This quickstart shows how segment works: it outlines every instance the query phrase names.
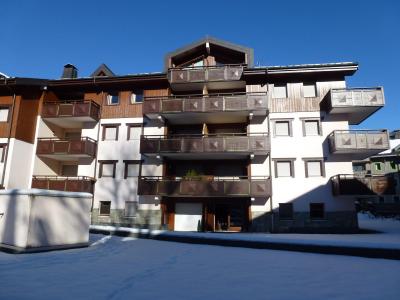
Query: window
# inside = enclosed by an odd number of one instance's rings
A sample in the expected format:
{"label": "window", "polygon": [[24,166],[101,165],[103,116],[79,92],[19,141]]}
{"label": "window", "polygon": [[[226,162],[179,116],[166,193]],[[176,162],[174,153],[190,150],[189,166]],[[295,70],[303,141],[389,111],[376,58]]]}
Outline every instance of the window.
{"label": "window", "polygon": [[119,94],[117,93],[110,93],[107,97],[107,104],[110,105],[118,105],[119,103]]}
{"label": "window", "polygon": [[99,214],[104,216],[108,216],[110,215],[111,207],[111,202],[109,201],[100,201],[100,209]]}
{"label": "window", "polygon": [[288,120],[283,120],[279,121],[275,121],[274,124],[274,132],[275,136],[291,136],[291,122]]}
{"label": "window", "polygon": [[382,170],[382,166],[381,163],[375,163],[375,170],[377,171],[381,171]]}
{"label": "window", "polygon": [[393,170],[396,170],[396,162],[392,161],[390,161],[389,164],[390,164],[390,168]]}
{"label": "window", "polygon": [[279,219],[284,220],[292,220],[293,218],[293,204],[291,203],[279,203]]}
{"label": "window", "polygon": [[106,124],[101,126],[103,126],[102,136],[102,140],[118,140],[118,138],[119,128],[120,124]]}
{"label": "window", "polygon": [[137,203],[133,201],[125,201],[125,207],[124,214],[125,212],[125,217],[135,217],[136,215],[137,207]]}
{"label": "window", "polygon": [[204,60],[202,60],[195,62],[193,65],[193,67],[203,67],[204,65]]}
{"label": "window", "polygon": [[6,150],[6,146],[8,145],[4,144],[0,144],[0,162],[4,162],[5,158]]}
{"label": "window", "polygon": [[8,122],[9,112],[9,108],[1,107],[0,110],[0,122]]}
{"label": "window", "polygon": [[304,83],[303,86],[303,91],[304,97],[315,97],[317,96],[316,89],[316,84],[314,83]]}
{"label": "window", "polygon": [[143,90],[136,90],[134,91],[133,91],[131,95],[130,102],[131,104],[138,103],[142,103],[143,101]]}
{"label": "window", "polygon": [[366,166],[363,164],[353,164],[353,172],[362,172],[366,171]]}
{"label": "window", "polygon": [[321,135],[320,121],[315,119],[313,120],[303,120],[303,135],[306,136],[316,136]]}
{"label": "window", "polygon": [[129,177],[135,177],[139,176],[139,174],[140,160],[124,160],[125,165],[125,169],[124,176],[125,179]]}
{"label": "window", "polygon": [[307,159],[309,158],[305,159],[304,158],[305,164],[305,176],[308,177],[324,177],[325,175],[324,161],[323,159],[315,158]]}
{"label": "window", "polygon": [[393,202],[395,203],[399,203],[400,201],[400,197],[398,196],[393,196]]}
{"label": "window", "polygon": [[108,160],[106,161],[99,161],[99,178],[104,177],[110,177],[115,178],[116,165],[117,161],[115,160]]}
{"label": "window", "polygon": [[310,203],[310,219],[324,219],[324,203]]}
{"label": "window", "polygon": [[279,160],[275,161],[275,177],[294,177],[294,159],[281,159],[283,160]]}
{"label": "window", "polygon": [[273,88],[273,98],[287,98],[287,89],[286,85],[275,85]]}
{"label": "window", "polygon": [[140,140],[140,138],[142,131],[142,124],[127,124],[127,140]]}

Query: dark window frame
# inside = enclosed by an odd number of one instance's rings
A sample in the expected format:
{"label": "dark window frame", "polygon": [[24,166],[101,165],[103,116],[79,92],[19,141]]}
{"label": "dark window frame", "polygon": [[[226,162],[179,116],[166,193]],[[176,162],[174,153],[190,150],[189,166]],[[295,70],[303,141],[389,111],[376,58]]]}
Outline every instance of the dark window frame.
{"label": "dark window frame", "polygon": [[[325,207],[325,203],[321,202],[315,202],[309,204],[309,216],[311,220],[325,220],[326,218]],[[322,216],[321,214],[318,214],[322,212]],[[321,209],[322,206],[322,210]]]}
{"label": "dark window frame", "polygon": [[[294,218],[294,216],[293,203],[279,203],[279,219],[282,220],[293,220]],[[285,209],[284,206],[287,206]],[[289,211],[289,214],[286,213]]]}
{"label": "dark window frame", "polygon": [[[272,99],[287,99],[289,98],[288,89],[288,85],[287,83],[283,83],[281,84],[273,84],[272,91]],[[274,91],[275,87],[285,87],[286,95],[287,96],[283,98],[281,97],[275,97]]]}
{"label": "dark window frame", "polygon": [[[140,174],[141,166],[140,166],[142,161],[140,160],[123,160],[124,164],[124,179],[138,177],[140,177]],[[128,176],[128,166],[131,165],[138,165],[139,167],[139,172],[138,176]]]}
{"label": "dark window frame", "polygon": [[127,128],[127,139],[129,142],[131,135],[131,128],[136,128],[138,127],[143,128],[143,124],[141,123],[128,123],[126,124]]}
{"label": "dark window frame", "polygon": [[[98,160],[99,166],[99,174],[98,178],[103,178],[101,177],[108,178],[115,178],[116,172],[116,165],[118,162],[118,160]],[[113,175],[111,176],[107,175],[103,175],[103,167],[106,163],[106,165],[113,164]]]}
{"label": "dark window frame", "polygon": [[[282,119],[273,119],[273,131],[274,137],[293,137],[293,127],[292,125],[293,119],[288,118],[284,118]],[[289,133],[288,135],[277,135],[276,132],[276,123],[286,123],[286,122],[288,123],[288,127]]]}
{"label": "dark window frame", "polygon": [[[272,159],[274,162],[274,166],[275,178],[295,178],[295,174],[294,161],[297,159],[295,158],[275,158],[277,159]],[[281,162],[290,162],[290,171],[291,175],[289,176],[278,176],[278,163]]]}
{"label": "dark window frame", "polygon": [[[321,136],[323,135],[322,128],[322,123],[320,118],[301,118],[302,124],[303,137],[304,136]],[[306,127],[305,124],[309,121],[313,122],[317,121],[318,123],[318,135],[307,135],[306,131]]]}
{"label": "dark window frame", "polygon": [[[302,92],[303,98],[315,98],[319,96],[318,90],[317,87],[317,82],[303,82],[302,87]],[[314,86],[315,96],[305,96],[304,91],[304,87],[305,85],[310,86],[308,85],[312,85]]]}
{"label": "dark window frame", "polygon": [[[100,201],[99,204],[99,216],[110,216],[111,212],[111,201]],[[108,205],[108,213],[102,213],[102,205],[106,204],[104,203],[108,203],[109,207]]]}
{"label": "dark window frame", "polygon": [[5,157],[7,149],[8,144],[4,143],[1,143],[0,146],[0,148],[3,148],[3,150],[2,154],[0,158],[0,162],[3,163],[5,161]]}
{"label": "dark window frame", "polygon": [[[305,170],[305,177],[307,178],[311,178],[326,177],[325,162],[326,159],[324,158],[320,158],[316,157],[314,158],[303,158]],[[317,176],[309,176],[308,171],[308,162],[318,162],[320,163],[320,167],[321,175]]]}
{"label": "dark window frame", "polygon": [[113,141],[113,139],[105,139],[106,135],[105,135],[107,127],[108,128],[116,128],[116,134],[115,141],[118,141],[119,137],[119,128],[121,124],[122,123],[114,123],[112,124],[101,124],[102,128],[102,141]]}

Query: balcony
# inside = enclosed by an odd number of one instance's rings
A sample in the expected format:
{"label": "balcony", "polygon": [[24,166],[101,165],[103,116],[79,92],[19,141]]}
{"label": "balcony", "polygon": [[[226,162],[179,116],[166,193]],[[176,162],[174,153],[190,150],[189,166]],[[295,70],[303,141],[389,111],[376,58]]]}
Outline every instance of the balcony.
{"label": "balcony", "polygon": [[334,130],[328,137],[330,150],[332,154],[344,155],[349,156],[353,159],[362,159],[372,155],[374,155],[386,150],[389,149],[389,138],[387,130],[377,130],[373,131],[363,130]]}
{"label": "balcony", "polygon": [[139,180],[138,194],[141,195],[167,196],[174,197],[271,197],[271,181],[269,177],[226,177],[204,176],[200,176],[189,178],[179,177],[161,177],[153,176],[151,177],[140,177]]}
{"label": "balcony", "polygon": [[162,136],[141,136],[140,153],[151,156],[154,155],[159,155],[167,157],[188,157],[193,159],[206,158],[210,158],[219,159],[222,155],[224,158],[231,157],[242,158],[251,154],[258,155],[267,155],[270,151],[270,142],[268,134],[264,133],[252,134],[242,134],[235,133],[231,134],[184,135]]}
{"label": "balcony", "polygon": [[156,119],[160,116],[166,119],[172,123],[178,123],[197,122],[211,123],[220,122],[225,123],[234,122],[244,122],[251,112],[255,116],[266,116],[268,111],[267,93],[236,93],[234,94],[219,94],[180,96],[164,97],[156,97],[146,98],[143,104],[143,114],[152,119]]}
{"label": "balcony", "polygon": [[324,110],[331,114],[342,114],[346,115],[346,120],[349,120],[349,125],[357,125],[384,106],[384,97],[383,88],[380,87],[376,88],[366,88],[344,89],[331,89],[330,91],[321,102],[321,110]]}
{"label": "balcony", "polygon": [[359,177],[352,175],[337,175],[331,178],[333,195],[338,196],[357,196],[380,195],[396,195],[396,183],[395,179],[391,176],[383,176],[363,177]]}
{"label": "balcony", "polygon": [[75,177],[48,176],[33,176],[32,183],[32,188],[64,191],[75,192],[84,192],[93,193],[93,189],[95,181],[93,178],[83,176]]}
{"label": "balcony", "polygon": [[57,160],[64,161],[75,161],[84,158],[88,158],[93,159],[96,155],[97,142],[93,139],[86,137],[78,139],[69,139],[47,138],[38,138],[37,146],[37,150],[36,152],[38,156],[45,157]]}
{"label": "balcony", "polygon": [[172,89],[177,91],[194,90],[202,90],[205,84],[209,89],[232,89],[245,87],[245,82],[240,80],[242,76],[244,65],[224,65],[222,66],[196,67],[174,68],[170,68],[168,71],[168,79]]}
{"label": "balcony", "polygon": [[43,106],[41,115],[43,119],[60,127],[65,128],[82,128],[85,123],[97,123],[100,118],[100,106],[96,103],[92,101],[85,100],[79,100],[80,101],[45,102]]}

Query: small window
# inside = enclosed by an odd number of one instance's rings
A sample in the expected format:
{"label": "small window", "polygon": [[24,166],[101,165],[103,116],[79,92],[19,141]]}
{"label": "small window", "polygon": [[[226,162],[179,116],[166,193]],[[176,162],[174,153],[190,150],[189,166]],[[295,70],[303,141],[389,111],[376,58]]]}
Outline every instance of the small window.
{"label": "small window", "polygon": [[292,220],[293,218],[293,204],[291,203],[279,203],[279,219],[282,220]]}
{"label": "small window", "polygon": [[130,160],[128,161],[124,161],[125,165],[124,179],[125,178],[131,177],[135,177],[139,176],[139,172],[140,162],[139,160]]}
{"label": "small window", "polygon": [[290,121],[275,121],[275,136],[291,136],[291,134]]}
{"label": "small window", "polygon": [[390,161],[389,164],[390,164],[390,168],[393,170],[396,170],[397,169],[396,164],[396,162],[392,161]]}
{"label": "small window", "polygon": [[324,214],[324,203],[310,203],[310,218],[313,219],[324,219],[325,215]]}
{"label": "small window", "polygon": [[121,124],[105,124],[107,125],[102,125],[103,127],[102,140],[118,140],[119,126]]}
{"label": "small window", "polygon": [[204,65],[204,60],[202,60],[195,62],[193,65],[193,67],[203,67]]}
{"label": "small window", "polygon": [[321,135],[320,125],[320,121],[318,120],[303,120],[304,123],[303,124],[304,136],[316,136]]}
{"label": "small window", "polygon": [[125,201],[125,209],[124,211],[125,217],[135,217],[136,215],[137,207],[137,203],[133,201]]}
{"label": "small window", "polygon": [[6,150],[6,146],[8,145],[4,144],[0,144],[0,162],[4,162],[5,158]]}
{"label": "small window", "polygon": [[315,97],[317,96],[316,89],[316,84],[314,83],[304,83],[303,86],[303,91],[304,97]]}
{"label": "small window", "polygon": [[127,140],[140,140],[140,138],[142,131],[142,124],[127,124]]}
{"label": "small window", "polygon": [[112,93],[107,96],[107,104],[110,105],[118,105],[120,100],[119,98],[119,94],[117,93]]}
{"label": "small window", "polygon": [[363,172],[367,169],[366,168],[364,164],[353,164],[353,172]]}
{"label": "small window", "polygon": [[325,176],[324,163],[322,159],[308,160],[309,159],[305,160],[305,171],[306,177],[318,177]]}
{"label": "small window", "polygon": [[382,166],[381,163],[375,163],[375,170],[377,171],[381,171],[382,170]]}
{"label": "small window", "polygon": [[9,108],[5,108],[3,107],[1,108],[0,109],[0,122],[8,122],[9,114]]}
{"label": "small window", "polygon": [[136,90],[134,91],[133,91],[131,95],[130,102],[131,104],[138,103],[142,103],[143,101],[143,90]]}
{"label": "small window", "polygon": [[99,178],[104,177],[110,177],[115,178],[116,165],[117,161],[99,161]]}
{"label": "small window", "polygon": [[287,86],[285,85],[275,85],[273,88],[273,98],[287,98]]}
{"label": "small window", "polygon": [[275,164],[276,170],[275,168],[276,173],[276,177],[294,177],[293,162],[292,160],[284,160],[280,161],[276,161]]}
{"label": "small window", "polygon": [[100,209],[99,214],[103,216],[108,216],[110,215],[111,207],[111,202],[109,201],[100,201]]}

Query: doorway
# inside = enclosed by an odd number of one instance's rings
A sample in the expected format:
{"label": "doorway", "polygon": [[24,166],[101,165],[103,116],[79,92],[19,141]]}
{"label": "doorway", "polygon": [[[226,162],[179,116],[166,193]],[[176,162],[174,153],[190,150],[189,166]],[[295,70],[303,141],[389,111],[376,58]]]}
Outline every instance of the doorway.
{"label": "doorway", "polygon": [[231,203],[227,204],[223,204],[217,203],[215,206],[215,231],[242,231],[245,229],[246,221],[245,217],[246,213],[244,205],[240,204],[233,204]]}

